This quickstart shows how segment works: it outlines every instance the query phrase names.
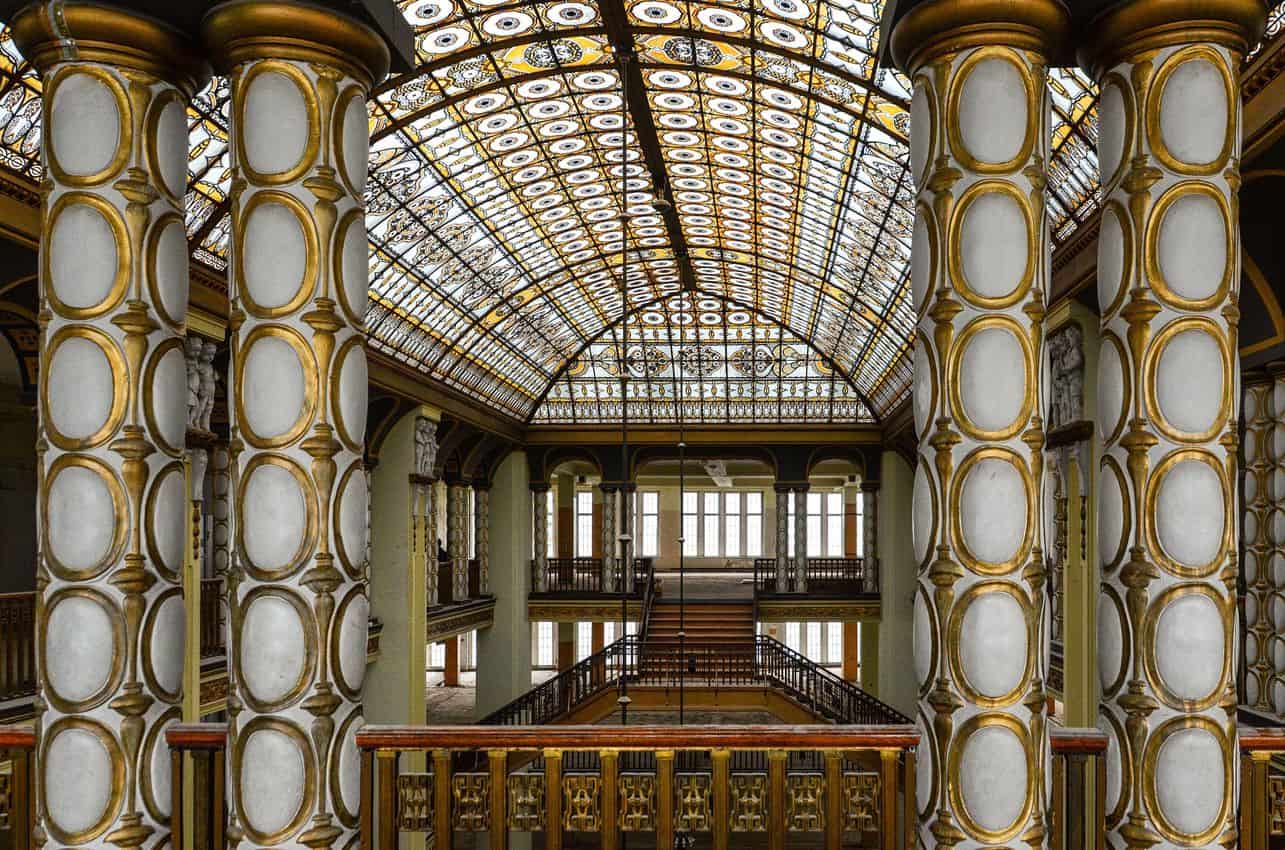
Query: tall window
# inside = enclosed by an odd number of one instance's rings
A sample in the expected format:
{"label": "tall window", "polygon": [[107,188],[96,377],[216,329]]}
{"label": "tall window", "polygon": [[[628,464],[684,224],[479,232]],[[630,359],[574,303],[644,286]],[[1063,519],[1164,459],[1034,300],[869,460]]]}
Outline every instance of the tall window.
{"label": "tall window", "polygon": [[831,663],[843,663],[843,626],[841,622],[828,622],[826,626],[826,633],[827,645],[826,650],[827,660]]}
{"label": "tall window", "polygon": [[592,653],[592,623],[584,622],[576,623],[576,660],[579,661],[589,657]]}
{"label": "tall window", "polygon": [[703,535],[701,553],[705,557],[716,557],[720,554],[719,535],[720,521],[719,523],[720,493],[716,492],[704,492],[702,500],[702,511],[703,515],[702,534]]}
{"label": "tall window", "polygon": [[[620,626],[619,622],[604,622],[604,644],[610,644],[619,638]],[[626,624],[625,634],[632,637],[638,633],[638,622],[630,620]]]}
{"label": "tall window", "polygon": [[535,630],[534,647],[534,666],[547,668],[556,666],[556,623],[547,621],[542,621],[532,624]]}
{"label": "tall window", "polygon": [[819,622],[809,622],[807,625],[807,644],[806,655],[812,660],[818,663],[824,663],[824,657],[822,653],[823,646],[822,641],[822,624]]}
{"label": "tall window", "polygon": [[639,500],[640,512],[638,527],[641,533],[641,542],[640,553],[642,557],[656,557],[659,553],[659,493],[654,491],[643,491]]}
{"label": "tall window", "polygon": [[699,554],[699,536],[698,531],[699,527],[698,494],[693,492],[683,492],[682,517],[683,551],[684,556],[695,556]]}
{"label": "tall window", "polygon": [[824,550],[824,542],[822,537],[823,521],[823,503],[822,494],[817,492],[808,492],[806,497],[807,513],[807,557],[820,557]]}
{"label": "tall window", "polygon": [[544,493],[545,502],[547,537],[546,554],[547,557],[556,557],[556,518],[554,494],[552,488]]}
{"label": "tall window", "polygon": [[787,647],[795,651],[800,651],[801,624],[797,622],[791,622],[786,624],[785,635],[785,643]]}
{"label": "tall window", "polygon": [[438,642],[430,645],[429,649],[428,668],[434,670],[443,670],[445,666],[445,652],[446,650],[444,642]]}
{"label": "tall window", "polygon": [[756,491],[745,493],[745,556],[750,557],[758,557],[762,555],[763,520],[763,493]]}
{"label": "tall window", "polygon": [[741,491],[718,490],[683,493],[683,550],[685,555],[708,557],[759,557],[762,553],[763,513],[763,497],[760,491]]}
{"label": "tall window", "polygon": [[574,549],[576,557],[591,557],[593,553],[593,494],[587,490],[575,493],[575,545]]}
{"label": "tall window", "polygon": [[856,555],[863,558],[865,553],[864,542],[864,494],[858,492],[856,498],[855,506],[856,522]]}
{"label": "tall window", "polygon": [[843,497],[842,491],[825,493],[826,538],[825,553],[826,557],[844,557],[844,524],[845,523]]}

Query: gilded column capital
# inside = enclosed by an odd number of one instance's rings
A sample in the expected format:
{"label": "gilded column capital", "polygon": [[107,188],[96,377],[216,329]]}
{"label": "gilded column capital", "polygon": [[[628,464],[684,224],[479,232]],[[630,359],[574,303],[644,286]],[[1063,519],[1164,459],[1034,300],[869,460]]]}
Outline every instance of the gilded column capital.
{"label": "gilded column capital", "polygon": [[354,18],[323,8],[302,3],[277,0],[235,0],[214,7],[202,21],[203,38],[219,71],[224,74],[240,63],[260,59],[289,59],[339,68],[370,87],[388,74],[390,55],[384,40],[376,31]]}
{"label": "gilded column capital", "polygon": [[1214,43],[1244,55],[1258,40],[1264,29],[1268,8],[1266,0],[1125,0],[1110,7],[1090,23],[1077,51],[1077,60],[1096,80],[1109,68],[1129,57],[1172,46],[1196,43]]}
{"label": "gilded column capital", "polygon": [[994,45],[1034,51],[1047,58],[1058,55],[1068,43],[1071,24],[1070,12],[1061,0],[930,0],[914,7],[895,25],[891,38],[892,57],[899,67],[910,73],[940,57],[964,49]]}
{"label": "gilded column capital", "polygon": [[60,4],[32,3],[19,10],[9,23],[15,42],[22,54],[42,73],[63,62],[93,62],[141,72],[175,85],[189,98],[209,80],[210,68],[197,45],[177,30],[153,19],[97,2],[65,2]]}

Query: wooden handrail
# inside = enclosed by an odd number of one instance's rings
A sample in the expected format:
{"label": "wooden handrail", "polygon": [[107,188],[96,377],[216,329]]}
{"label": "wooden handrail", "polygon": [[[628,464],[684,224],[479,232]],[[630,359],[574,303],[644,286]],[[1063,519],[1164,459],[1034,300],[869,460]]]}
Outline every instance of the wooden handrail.
{"label": "wooden handrail", "polygon": [[[1105,850],[1106,780],[1106,753],[1108,746],[1108,736],[1099,729],[1052,726],[1049,731],[1053,778],[1052,801],[1051,850]],[[1088,776],[1095,776],[1094,795],[1089,795]]]}
{"label": "wooden handrail", "polygon": [[756,750],[859,749],[901,749],[918,746],[920,735],[914,724],[850,726],[825,724],[792,726],[774,725],[702,726],[638,726],[586,725],[517,726],[472,725],[440,727],[370,724],[358,731],[356,738],[358,748],[398,751],[488,749],[539,750],[548,749],[589,750],[608,748],[627,750],[672,749],[752,749]]}

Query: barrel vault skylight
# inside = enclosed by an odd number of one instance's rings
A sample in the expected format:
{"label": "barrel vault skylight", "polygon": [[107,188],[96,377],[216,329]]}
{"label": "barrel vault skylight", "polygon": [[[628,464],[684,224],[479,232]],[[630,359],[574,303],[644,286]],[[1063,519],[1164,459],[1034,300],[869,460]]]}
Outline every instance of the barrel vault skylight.
{"label": "barrel vault skylight", "polygon": [[[380,84],[372,98],[367,223],[371,247],[371,306],[366,320],[372,346],[519,421],[610,422],[621,418],[618,379],[623,343],[632,421],[676,422],[870,421],[891,412],[909,393],[912,328],[908,281],[913,189],[907,172],[908,84],[902,75],[875,66],[882,3],[857,0],[398,0],[417,37],[418,68]],[[1055,242],[1065,238],[1097,208],[1096,93],[1079,71],[1055,70],[1049,76],[1054,130],[1048,202]],[[217,78],[189,108],[192,149],[187,214],[195,261],[221,273],[227,266],[227,85]],[[0,165],[39,182],[40,84],[5,33],[0,39]],[[636,56],[621,79],[621,54]]]}

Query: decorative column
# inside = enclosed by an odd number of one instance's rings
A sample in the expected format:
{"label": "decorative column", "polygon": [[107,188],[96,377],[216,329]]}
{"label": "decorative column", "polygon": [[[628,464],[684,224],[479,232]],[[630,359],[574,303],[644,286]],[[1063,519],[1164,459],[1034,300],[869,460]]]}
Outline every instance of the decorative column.
{"label": "decorative column", "polygon": [[1046,57],[1069,36],[1069,13],[1059,0],[999,4],[983,0],[954,0],[917,5],[898,22],[891,39],[894,56],[913,82],[910,170],[918,188],[912,254],[912,299],[920,322],[914,352],[914,418],[921,449],[912,494],[912,550],[920,568],[913,618],[922,766],[917,786],[921,841],[928,847],[1046,846],[1045,776],[1048,766],[1044,684],[1042,499],[1044,426],[1041,414],[1042,333],[1050,258],[1044,198],[1050,113],[1046,83]]}
{"label": "decorative column", "polygon": [[447,553],[451,565],[452,587],[452,600],[457,603],[466,599],[468,594],[467,507],[467,487],[461,482],[448,483],[447,502]]}
{"label": "decorative column", "polygon": [[548,541],[549,529],[547,505],[551,485],[541,482],[531,482],[531,505],[533,517],[533,553],[534,567],[533,588],[535,592],[548,592]]}
{"label": "decorative column", "polygon": [[618,530],[617,541],[617,555],[619,562],[620,586],[625,594],[632,594],[635,590],[635,579],[633,565],[633,537],[636,493],[637,488],[635,483],[623,483],[619,489],[619,511],[617,523]]}
{"label": "decorative column", "polygon": [[362,701],[368,619],[366,517],[368,495],[362,462],[367,408],[367,373],[364,326],[368,270],[362,199],[367,169],[367,93],[388,69],[388,52],[376,32],[343,15],[303,4],[254,0],[217,6],[204,18],[203,31],[211,56],[230,82],[231,215],[230,324],[232,335],[230,410],[240,562],[228,579],[231,614],[229,721],[230,794],[228,832],[231,847],[281,845],[345,847],[356,834],[360,785],[352,738],[364,722]]}
{"label": "decorative column", "polygon": [[426,417],[417,417],[414,426],[414,456],[415,472],[408,477],[411,490],[411,544],[408,548],[411,560],[410,568],[425,571],[425,607],[437,606],[439,600],[438,581],[436,502],[435,493],[435,479],[437,450],[436,431],[438,423]]}
{"label": "decorative column", "polygon": [[479,594],[490,595],[489,560],[489,500],[490,486],[489,482],[481,481],[473,484],[475,505],[474,520],[474,535],[476,559],[479,565]]}
{"label": "decorative column", "polygon": [[790,490],[789,486],[778,483],[774,485],[776,518],[776,535],[775,558],[776,588],[777,593],[785,593],[789,592],[788,565],[790,555],[788,548],[789,510]]}
{"label": "decorative column", "polygon": [[1276,696],[1281,689],[1275,678],[1277,674],[1274,650],[1280,639],[1271,615],[1271,597],[1279,589],[1275,579],[1276,544],[1273,519],[1282,495],[1276,486],[1276,472],[1280,462],[1275,436],[1279,420],[1276,404],[1278,393],[1285,401],[1285,386],[1265,372],[1251,383],[1247,375],[1243,396],[1244,443],[1243,450],[1245,461],[1242,486],[1244,511],[1242,548],[1245,591],[1243,606],[1247,638],[1243,649],[1246,668],[1242,699],[1245,704],[1261,712],[1280,715],[1283,701]]}
{"label": "decorative column", "polygon": [[807,497],[810,485],[804,484],[794,486],[795,520],[795,549],[794,553],[795,579],[794,591],[798,593],[807,593]]}
{"label": "decorative column", "polygon": [[180,719],[185,629],[182,587],[189,503],[185,479],[187,248],[183,219],[187,145],[185,104],[209,73],[190,44],[163,26],[106,5],[62,5],[53,20],[46,5],[31,4],[9,21],[18,48],[41,74],[44,97],[42,234],[40,260],[39,436],[36,448],[39,480],[36,638],[40,688],[36,698],[40,809],[38,844],[134,847],[168,842],[172,779],[163,728]]}
{"label": "decorative column", "polygon": [[875,481],[862,481],[860,495],[862,501],[862,527],[863,593],[879,593],[879,564],[877,554],[877,528],[879,483]]}
{"label": "decorative column", "polygon": [[1238,72],[1248,47],[1256,43],[1265,21],[1266,5],[1246,0],[1207,0],[1178,10],[1199,16],[1176,21],[1174,3],[1140,0],[1112,10],[1094,23],[1081,59],[1100,83],[1099,154],[1103,199],[1097,286],[1103,328],[1098,374],[1098,426],[1103,442],[1097,509],[1102,582],[1098,614],[1097,654],[1102,692],[1099,722],[1112,740],[1108,755],[1108,830],[1126,848],[1236,844],[1235,799],[1238,783],[1234,673],[1238,536],[1233,514],[1237,461],[1239,231],[1237,199],[1241,129]]}
{"label": "decorative column", "polygon": [[617,488],[609,484],[600,484],[602,499],[602,586],[603,592],[614,593],[620,585],[616,570],[617,538],[616,522]]}

